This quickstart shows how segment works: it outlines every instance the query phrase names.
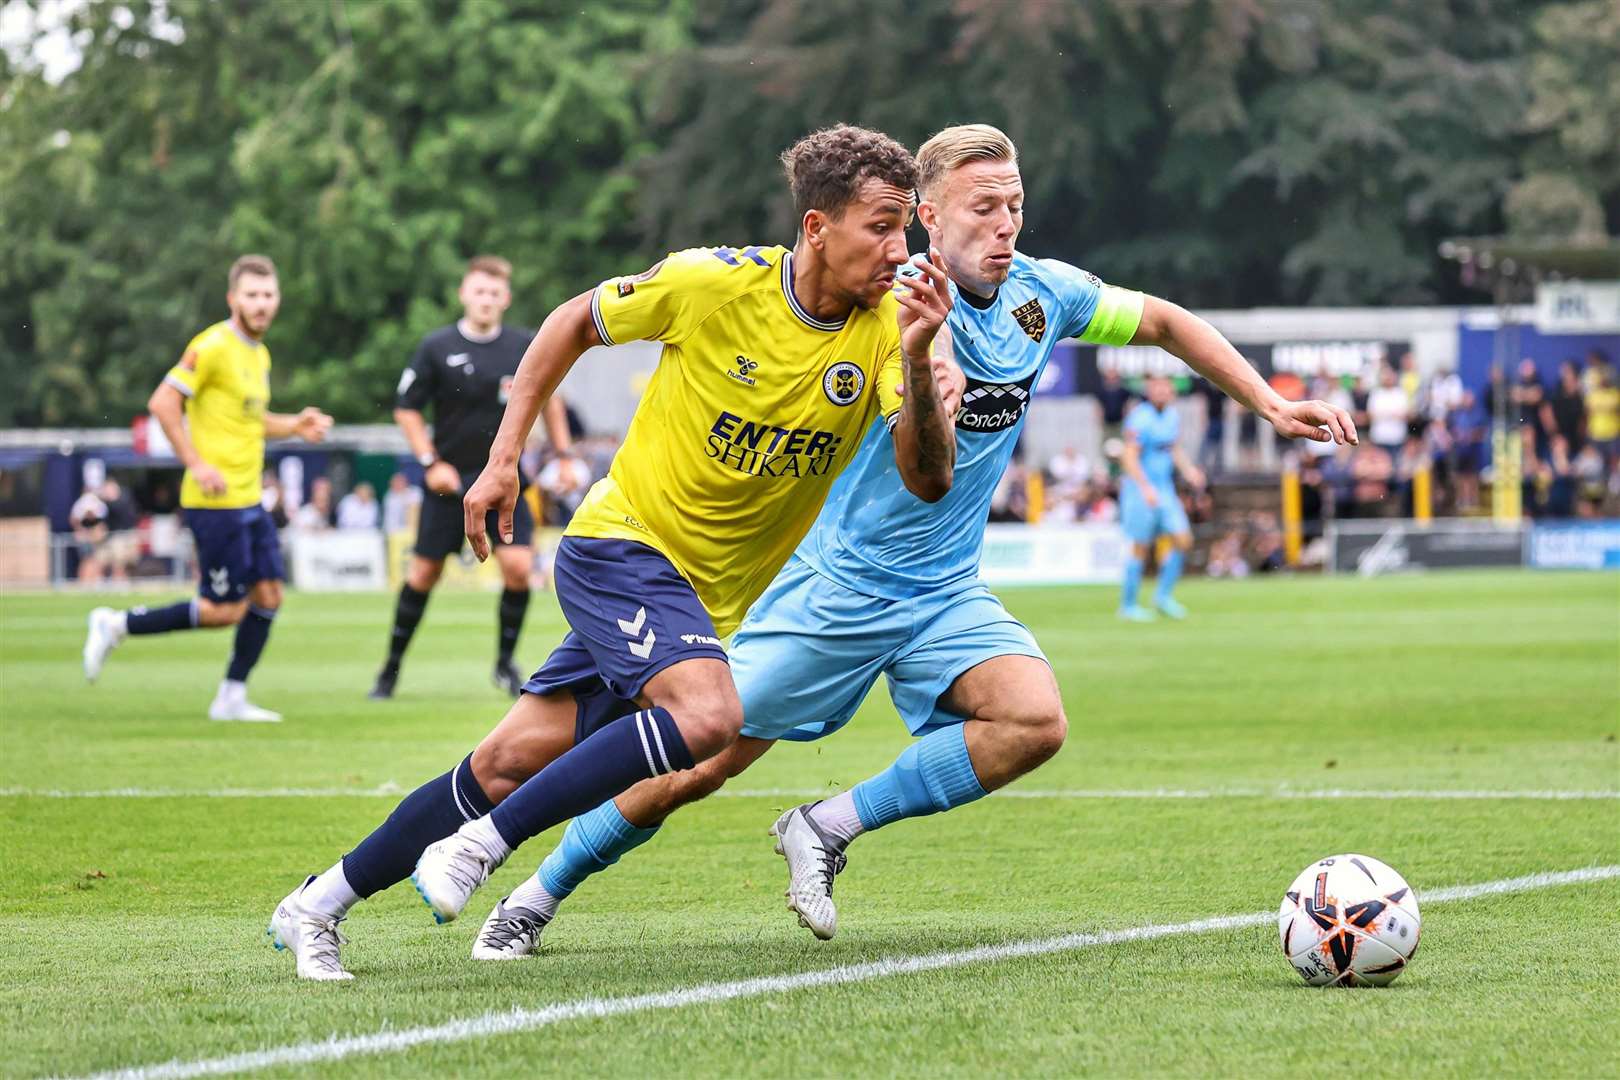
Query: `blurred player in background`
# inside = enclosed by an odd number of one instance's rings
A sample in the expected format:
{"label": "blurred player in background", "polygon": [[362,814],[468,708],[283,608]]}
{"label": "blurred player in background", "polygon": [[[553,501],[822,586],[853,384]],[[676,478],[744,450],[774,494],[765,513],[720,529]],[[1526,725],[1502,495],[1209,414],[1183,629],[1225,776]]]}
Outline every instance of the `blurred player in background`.
{"label": "blurred player in background", "polygon": [[499,509],[497,535],[510,540],[519,484],[514,464],[537,414],[579,355],[592,346],[640,339],[663,342],[660,360],[617,455],[570,522],[554,562],[557,596],[571,630],[493,732],[457,766],[404,799],[387,821],[329,870],[294,889],[273,913],[271,935],[295,953],[300,978],[344,979],[336,925],[355,903],[410,875],[437,918],[447,922],[520,843],[648,778],[691,768],[734,743],[744,719],[723,643],[811,527],[833,481],[879,416],[893,433],[890,456],[904,485],[924,499],[939,500],[950,487],[956,446],[930,363],[932,341],[950,306],[943,270],[929,263],[904,297],[892,293],[916,184],[916,162],[905,148],[877,132],[840,125],[805,137],[783,156],[801,226],[795,247],[697,248],[671,255],[642,274],[610,280],[554,310],[527,350],[485,469],[466,497],[466,530],[476,555],[487,558],[486,513]]}
{"label": "blurred player in background", "polygon": [[97,679],[109,653],[129,636],[228,626],[237,627],[227,671],[208,712],[211,720],[280,721],[281,715],[248,702],[245,683],[266,645],[274,617],[281,604],[285,571],[276,528],[261,503],[265,439],[297,436],[313,443],[323,440],[333,420],[313,406],[294,414],[269,413],[271,355],[262,340],[279,310],[280,296],[275,267],[268,257],[244,254],[230,268],[226,298],[232,317],[197,334],[147,403],[186,470],[180,497],[186,523],[193,533],[200,572],[199,597],[158,609],[136,607],[123,612],[102,606],[91,612],[83,659],[86,679]]}
{"label": "blurred player in background", "polygon": [[1355,440],[1349,416],[1321,402],[1286,402],[1209,324],[1171,303],[1113,286],[1062,261],[1029,258],[1014,247],[1023,224],[1023,192],[1015,147],[1003,132],[986,125],[948,127],[919,149],[920,219],[950,276],[947,339],[966,386],[954,419],[958,450],[953,486],[933,504],[915,498],[900,482],[880,429],[873,429],[795,556],[749,613],[732,645],[733,666],[746,720],[734,746],[688,772],[645,782],[571,822],[560,844],[533,876],[493,910],[473,947],[475,959],[503,959],[529,954],[561,901],[585,879],[651,837],[669,812],[715,791],[770,749],[776,739],[813,740],[839,730],[852,717],[879,676],[885,676],[893,703],[916,740],[886,770],[833,797],[789,809],[770,829],[789,868],[788,906],[818,938],[831,938],[837,927],[831,889],[853,838],[901,820],[941,812],[976,800],[1038,767],[1060,749],[1068,727],[1056,681],[1036,641],[977,577],[991,499],[1018,441],[1034,388],[1057,342],[1069,337],[1109,345],[1156,345],[1175,354],[1289,437]]}
{"label": "blurred player in background", "polygon": [[[465,313],[459,321],[425,335],[399,382],[394,416],[424,473],[424,493],[413,557],[396,605],[387,658],[368,697],[386,701],[395,693],[403,656],[422,617],[431,591],[441,576],[446,558],[460,551],[464,541],[463,493],[486,463],[524,351],[534,335],[529,331],[503,325],[502,318],[511,301],[511,266],[505,259],[486,255],[471,259],[457,292]],[[492,677],[495,686],[516,697],[525,681],[512,662],[530,598],[529,576],[533,563],[533,520],[526,499],[518,498],[510,540],[497,537],[496,556],[505,585],[498,606],[497,654]],[[562,398],[552,397],[545,408],[548,435],[556,452],[568,453],[570,440]],[[423,411],[432,407],[433,429],[430,435]]]}
{"label": "blurred player in background", "polygon": [[1125,568],[1119,617],[1134,622],[1153,621],[1155,613],[1139,604],[1138,597],[1146,560],[1156,536],[1169,536],[1172,548],[1160,567],[1153,608],[1174,620],[1186,618],[1186,610],[1171,595],[1192,540],[1188,518],[1174,485],[1177,471],[1194,490],[1204,488],[1205,476],[1178,445],[1180,418],[1175,405],[1175,389],[1169,377],[1153,376],[1146,379],[1146,397],[1128,413],[1124,427],[1123,478],[1120,505],[1122,527],[1132,546]]}

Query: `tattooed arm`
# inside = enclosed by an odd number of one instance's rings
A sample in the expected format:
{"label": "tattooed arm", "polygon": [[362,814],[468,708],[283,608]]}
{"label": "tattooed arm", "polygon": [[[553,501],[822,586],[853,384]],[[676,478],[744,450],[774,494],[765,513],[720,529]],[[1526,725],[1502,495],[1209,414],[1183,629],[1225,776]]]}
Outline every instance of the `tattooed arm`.
{"label": "tattooed arm", "polygon": [[936,502],[949,491],[953,479],[955,456],[954,424],[943,401],[932,357],[933,339],[945,321],[952,303],[940,257],[932,251],[928,260],[918,258],[912,263],[923,272],[918,276],[905,278],[899,295],[902,358],[905,370],[901,409],[893,431],[897,464],[906,488],[923,501]]}

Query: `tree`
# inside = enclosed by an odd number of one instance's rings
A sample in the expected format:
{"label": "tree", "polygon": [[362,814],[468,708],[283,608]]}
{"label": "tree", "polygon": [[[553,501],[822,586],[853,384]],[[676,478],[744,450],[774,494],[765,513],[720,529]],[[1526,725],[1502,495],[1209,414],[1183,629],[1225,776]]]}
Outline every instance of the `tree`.
{"label": "tree", "polygon": [[[270,335],[276,396],[288,404],[319,402],[344,421],[385,419],[394,385],[420,333],[455,317],[454,287],[467,257],[483,251],[503,252],[516,264],[514,321],[536,321],[565,296],[634,265],[629,163],[643,150],[645,137],[634,101],[638,58],[680,42],[684,9],[644,0],[588,9],[551,0],[449,0],[270,5],[242,1],[170,0],[164,22],[148,3],[87,6],[74,18],[88,35],[82,68],[53,88],[31,72],[12,72],[1,147],[6,150],[0,311],[19,316],[4,341],[15,368],[32,373],[10,422],[124,424],[135,413],[193,332],[223,315],[224,272],[234,254],[253,249],[274,257],[282,274],[283,313]],[[179,40],[166,40],[163,26],[179,26]]]}
{"label": "tree", "polygon": [[736,0],[704,11],[690,48],[670,58],[652,116],[669,135],[644,172],[643,226],[669,247],[738,227],[782,239],[792,228],[778,184],[756,165],[810,127],[840,119],[869,124],[913,143],[947,123],[978,119],[1004,127],[1020,146],[1030,209],[1024,245],[1031,252],[1083,261],[1108,276],[1205,305],[1414,301],[1457,298],[1433,252],[1443,234],[1494,227],[1516,161],[1527,7],[1507,0],[1245,0],[1101,0],[1088,4],[962,0],[952,5],[880,6],[848,0],[807,6],[786,0]]}

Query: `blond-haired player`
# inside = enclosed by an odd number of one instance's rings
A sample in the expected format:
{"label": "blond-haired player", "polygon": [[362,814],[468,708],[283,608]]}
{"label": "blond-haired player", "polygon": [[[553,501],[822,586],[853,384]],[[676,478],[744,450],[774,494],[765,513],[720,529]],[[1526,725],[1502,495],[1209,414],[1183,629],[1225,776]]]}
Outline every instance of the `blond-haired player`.
{"label": "blond-haired player", "polygon": [[1286,402],[1209,324],[1171,303],[1116,287],[1061,261],[1028,257],[1015,249],[1025,209],[1015,147],[1003,132],[983,124],[946,128],[919,149],[919,217],[950,278],[949,342],[967,384],[955,417],[957,452],[953,486],[937,503],[918,500],[900,482],[880,428],[871,432],[796,554],[746,618],[732,645],[732,665],[747,721],[736,744],[693,770],[639,785],[571,822],[557,850],[489,918],[473,956],[492,959],[526,955],[565,895],[649,837],[672,810],[715,791],[783,738],[808,742],[834,732],[851,718],[879,676],[885,676],[893,703],[916,740],[888,768],[837,796],[789,809],[771,828],[789,868],[788,906],[818,938],[831,938],[837,926],[831,888],[853,838],[886,825],[964,805],[1028,773],[1059,751],[1068,727],[1057,683],[1036,641],[977,577],[991,496],[1013,453],[1036,384],[1057,342],[1069,338],[1109,345],[1156,345],[1175,354],[1290,437],[1355,440],[1349,416],[1322,402]]}

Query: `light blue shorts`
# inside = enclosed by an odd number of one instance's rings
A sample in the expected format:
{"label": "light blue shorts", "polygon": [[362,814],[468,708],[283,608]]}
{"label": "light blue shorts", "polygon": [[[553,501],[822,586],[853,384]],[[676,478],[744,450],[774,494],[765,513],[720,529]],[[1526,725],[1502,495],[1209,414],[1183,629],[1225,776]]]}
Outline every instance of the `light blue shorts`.
{"label": "light blue shorts", "polygon": [[852,718],[880,674],[886,675],[892,701],[913,736],[965,720],[940,708],[939,699],[962,673],[987,660],[1008,654],[1046,659],[1027,628],[980,582],[897,602],[846,589],[794,556],[751,609],[730,646],[731,671],[745,712],[742,734],[753,738],[810,741],[835,732]]}
{"label": "light blue shorts", "polygon": [[1150,508],[1134,483],[1127,482],[1122,485],[1120,505],[1121,527],[1131,542],[1142,544],[1150,543],[1157,535],[1174,535],[1190,531],[1190,524],[1180,499],[1173,490],[1156,489],[1159,505]]}

